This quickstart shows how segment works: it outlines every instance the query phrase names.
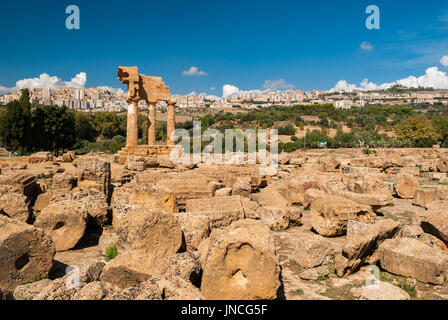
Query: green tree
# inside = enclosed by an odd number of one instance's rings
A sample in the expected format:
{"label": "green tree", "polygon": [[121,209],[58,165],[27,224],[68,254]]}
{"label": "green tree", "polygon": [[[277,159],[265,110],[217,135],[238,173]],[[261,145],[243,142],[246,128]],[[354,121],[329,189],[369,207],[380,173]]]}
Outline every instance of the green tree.
{"label": "green tree", "polygon": [[425,115],[416,115],[408,118],[399,123],[395,128],[396,135],[399,140],[407,140],[412,141],[413,145],[417,147],[422,147],[429,146],[436,142],[438,138],[437,132],[430,120],[427,119]]}
{"label": "green tree", "polygon": [[24,88],[20,99],[9,103],[6,107],[6,111],[3,117],[0,133],[4,146],[11,151],[17,152],[20,154],[24,154],[30,151],[32,144],[31,139],[31,105],[29,101],[29,91]]}
{"label": "green tree", "polygon": [[69,111],[67,107],[51,106],[38,106],[34,111],[33,109],[32,125],[35,149],[52,151],[56,156],[60,150],[69,149],[73,146],[76,140],[75,125],[75,117],[73,113]]}
{"label": "green tree", "polygon": [[442,147],[448,138],[448,115],[438,115],[434,117],[432,121],[438,134],[439,134],[441,141],[440,146]]}

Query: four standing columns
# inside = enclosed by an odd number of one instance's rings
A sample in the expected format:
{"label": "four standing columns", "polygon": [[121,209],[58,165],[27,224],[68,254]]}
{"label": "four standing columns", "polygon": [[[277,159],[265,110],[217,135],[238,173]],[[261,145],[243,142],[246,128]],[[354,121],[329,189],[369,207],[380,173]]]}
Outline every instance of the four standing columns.
{"label": "four standing columns", "polygon": [[134,101],[128,105],[127,122],[127,135],[126,146],[137,146],[138,144],[138,101]]}
{"label": "four standing columns", "polygon": [[[138,102],[133,102],[128,106],[127,121],[127,135],[126,146],[138,146]],[[167,145],[175,145],[174,133],[175,129],[175,101],[168,101],[167,128]],[[153,104],[149,104],[149,111],[148,118],[149,122],[148,133],[148,145],[156,145],[156,104],[152,103]]]}

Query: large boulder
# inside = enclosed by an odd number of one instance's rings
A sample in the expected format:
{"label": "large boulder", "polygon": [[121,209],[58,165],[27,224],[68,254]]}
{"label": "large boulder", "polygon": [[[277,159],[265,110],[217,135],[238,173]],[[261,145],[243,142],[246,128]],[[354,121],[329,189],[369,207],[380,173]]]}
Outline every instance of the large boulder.
{"label": "large boulder", "polygon": [[336,236],[340,236],[345,234],[347,229],[347,220],[354,220],[369,223],[373,223],[375,220],[375,215],[370,206],[358,204],[345,198],[332,196],[318,198],[311,203],[311,222],[313,229],[321,235],[329,237]]}
{"label": "large boulder", "polygon": [[219,228],[228,226],[233,222],[240,219],[244,219],[245,214],[242,202],[240,196],[223,196],[218,198],[212,197],[210,198],[188,199],[186,202],[186,211],[196,214],[204,215],[208,216],[210,220],[211,228]]}
{"label": "large boulder", "polygon": [[414,195],[414,197],[413,204],[424,208],[427,208],[429,204],[439,199],[438,198],[438,197],[436,189],[420,189],[422,190],[417,190]]}
{"label": "large boulder", "polygon": [[196,285],[200,284],[200,277],[201,267],[199,261],[199,254],[196,252],[189,252],[179,253],[165,257],[156,255],[147,250],[131,250],[120,254],[105,266],[101,274],[100,279],[113,284],[123,289],[135,286],[145,281],[153,275],[163,275],[178,276]]}
{"label": "large boulder", "polygon": [[260,221],[249,219],[245,219],[234,222],[224,230],[212,232],[208,251],[201,259],[204,263],[201,291],[205,298],[221,300],[261,300],[273,299],[277,298],[277,291],[280,285],[279,276],[280,271],[275,251],[274,240],[270,230]]}
{"label": "large boulder", "polygon": [[78,159],[76,165],[78,169],[78,186],[86,189],[93,188],[98,190],[102,192],[109,198],[111,186],[111,171],[110,162],[101,158],[88,156],[83,158]]}
{"label": "large boulder", "polygon": [[109,220],[109,206],[107,202],[106,196],[101,192],[95,189],[87,189],[75,188],[70,192],[55,194],[54,193],[51,199],[51,203],[55,203],[70,200],[76,202],[83,207],[83,209],[87,212],[88,218],[88,223],[91,225],[101,226],[107,224]]}
{"label": "large boulder", "polygon": [[204,299],[200,291],[190,283],[178,276],[160,275],[151,275],[146,281],[126,290],[120,292],[105,300],[202,300]]}
{"label": "large boulder", "polygon": [[112,218],[112,223],[116,229],[120,224],[120,222],[131,210],[142,207],[142,208],[162,210],[169,213],[177,212],[177,206],[176,199],[172,191],[165,187],[154,184],[148,184],[145,183],[141,184],[127,184],[121,187],[115,188],[111,198]]}
{"label": "large boulder", "polygon": [[189,213],[179,213],[175,215],[179,223],[183,233],[185,239],[186,245],[186,250],[197,250],[201,241],[205,239],[209,236],[211,228],[210,227],[210,220],[208,216],[204,215]]}
{"label": "large boulder", "polygon": [[440,172],[444,173],[448,173],[448,158],[441,158],[437,160],[437,167]]}
{"label": "large boulder", "polygon": [[400,198],[407,199],[411,199],[415,196],[416,191],[420,189],[420,185],[418,179],[415,177],[407,174],[403,174],[399,176],[398,176],[394,183],[394,187],[395,191]]}
{"label": "large boulder", "polygon": [[327,238],[311,233],[305,233],[300,235],[297,242],[297,247],[294,258],[297,263],[301,266],[305,268],[312,268],[324,265],[330,262],[334,262],[334,257],[336,253],[331,243]]}
{"label": "large boulder", "polygon": [[76,185],[77,181],[75,177],[72,175],[68,173],[64,172],[65,173],[59,173],[54,175],[52,179],[52,191],[61,191],[68,192],[73,189]]}
{"label": "large boulder", "polygon": [[55,247],[53,242],[49,236],[42,230],[26,224],[0,215],[0,290],[8,292],[12,291],[19,283],[33,280],[47,275],[52,266],[55,253]]}
{"label": "large boulder", "polygon": [[392,238],[399,230],[399,223],[389,219],[387,219],[368,226],[366,229],[357,234],[351,236],[344,246],[341,254],[337,256],[335,265],[338,276],[342,276],[345,274],[350,274],[356,271],[360,265],[363,259],[366,259],[373,256],[379,244],[386,239]]}
{"label": "large boulder", "polygon": [[8,175],[4,176],[0,176],[0,185],[8,185],[12,186],[16,188],[23,194],[27,197],[34,200],[41,191],[39,185],[37,184],[35,176],[23,172],[21,173],[15,173]]}
{"label": "large boulder", "polygon": [[134,250],[138,250],[142,249],[147,250],[152,254],[159,256],[168,256],[174,254],[179,251],[182,246],[182,231],[178,221],[173,214],[168,214],[158,210],[151,210],[143,208],[138,208],[128,213],[121,221],[117,230],[118,242],[117,244],[119,251]]}
{"label": "large boulder", "polygon": [[53,161],[53,157],[52,153],[48,152],[38,152],[34,154],[33,153],[30,157],[29,155],[28,162],[31,163],[38,163],[49,162]]}
{"label": "large boulder", "polygon": [[408,238],[387,239],[379,246],[378,255],[380,263],[382,268],[391,273],[398,275],[415,278],[416,280],[440,285],[444,283],[448,269],[448,255],[439,250],[426,245],[416,239]]}
{"label": "large boulder", "polygon": [[[448,211],[444,211],[440,210],[442,211],[437,211],[429,212],[427,216],[421,221],[421,226],[424,232],[433,235],[439,239],[444,242],[445,245],[448,245]],[[448,210],[448,204],[447,207]]]}
{"label": "large boulder", "polygon": [[353,288],[350,292],[356,296],[360,300],[410,300],[411,298],[407,292],[400,288],[388,282],[379,281],[376,283],[371,285],[363,286],[360,288]]}
{"label": "large boulder", "polygon": [[30,215],[30,211],[29,204],[30,206],[30,201],[20,190],[13,186],[9,185],[0,185],[0,215],[4,215],[19,221],[26,222],[28,221]]}
{"label": "large boulder", "polygon": [[51,238],[54,242],[57,251],[65,251],[73,248],[84,235],[86,228],[86,224],[88,217],[87,211],[84,209],[83,205],[75,201],[70,200],[66,200],[51,204],[41,211],[34,224],[38,228],[43,229]]}

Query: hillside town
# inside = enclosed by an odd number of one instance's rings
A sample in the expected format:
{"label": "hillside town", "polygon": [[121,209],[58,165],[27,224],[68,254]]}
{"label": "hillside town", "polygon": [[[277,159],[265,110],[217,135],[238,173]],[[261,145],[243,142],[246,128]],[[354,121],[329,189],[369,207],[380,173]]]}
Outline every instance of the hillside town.
{"label": "hillside town", "polygon": [[[176,102],[176,107],[185,109],[192,108],[209,108],[213,109],[236,108],[249,109],[266,108],[274,106],[290,106],[298,104],[306,105],[323,104],[332,104],[339,109],[349,109],[355,107],[363,107],[367,105],[391,105],[428,103],[432,105],[438,103],[448,106],[448,90],[438,90],[418,88],[412,89],[396,86],[396,90],[366,91],[356,90],[351,92],[339,91],[341,92],[319,90],[305,91],[298,90],[276,91],[242,91],[224,98],[213,95],[192,93],[187,95],[174,94],[173,98]],[[42,105],[51,105],[66,106],[71,109],[87,112],[124,112],[127,108],[124,91],[107,88],[74,88],[63,87],[54,89],[47,88],[29,89],[31,103]],[[20,98],[21,90],[15,90],[10,93],[0,96],[0,106]],[[167,108],[162,103],[159,108]]]}

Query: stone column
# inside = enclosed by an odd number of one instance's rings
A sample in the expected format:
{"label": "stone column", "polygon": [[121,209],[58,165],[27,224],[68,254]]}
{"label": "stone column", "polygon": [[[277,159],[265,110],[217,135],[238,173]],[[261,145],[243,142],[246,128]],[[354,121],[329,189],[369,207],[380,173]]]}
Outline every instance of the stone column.
{"label": "stone column", "polygon": [[137,146],[138,144],[138,102],[133,101],[135,102],[130,102],[132,103],[128,105],[127,120],[127,135],[126,146]]}
{"label": "stone column", "polygon": [[156,145],[156,104],[154,103],[150,103],[149,106],[149,113],[148,117],[149,121],[148,132],[148,145]]}
{"label": "stone column", "polygon": [[175,129],[175,101],[169,101],[168,104],[167,123],[167,145],[175,145],[174,135],[173,137]]}

